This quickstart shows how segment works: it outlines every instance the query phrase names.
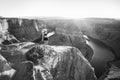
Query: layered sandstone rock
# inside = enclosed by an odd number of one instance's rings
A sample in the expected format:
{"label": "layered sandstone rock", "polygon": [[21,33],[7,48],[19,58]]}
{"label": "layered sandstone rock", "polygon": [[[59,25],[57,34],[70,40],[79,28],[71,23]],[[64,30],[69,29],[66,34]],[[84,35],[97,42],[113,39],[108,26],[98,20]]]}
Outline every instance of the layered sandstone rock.
{"label": "layered sandstone rock", "polygon": [[[1,50],[1,55],[6,58],[9,62],[9,66],[16,70],[16,74],[15,72],[13,77],[9,79],[20,80],[96,80],[95,73],[94,75],[94,70],[88,61],[77,48],[72,47],[68,46],[56,46],[42,45],[36,44],[29,42],[23,42],[25,43],[20,43],[14,44],[7,46],[6,46],[4,50]],[[44,56],[41,56],[42,55]]]}

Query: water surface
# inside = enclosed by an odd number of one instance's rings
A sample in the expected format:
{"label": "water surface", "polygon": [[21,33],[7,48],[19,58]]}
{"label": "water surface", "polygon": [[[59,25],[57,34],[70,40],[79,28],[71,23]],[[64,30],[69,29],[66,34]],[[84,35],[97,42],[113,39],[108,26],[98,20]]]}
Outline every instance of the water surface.
{"label": "water surface", "polygon": [[112,51],[104,47],[103,46],[105,45],[102,46],[98,44],[94,43],[96,42],[91,41],[87,41],[87,44],[92,47],[93,51],[94,49],[94,54],[92,59],[91,64],[95,69],[95,73],[97,77],[100,77],[105,71],[106,62],[109,61],[113,60],[114,59],[114,55],[113,55]]}

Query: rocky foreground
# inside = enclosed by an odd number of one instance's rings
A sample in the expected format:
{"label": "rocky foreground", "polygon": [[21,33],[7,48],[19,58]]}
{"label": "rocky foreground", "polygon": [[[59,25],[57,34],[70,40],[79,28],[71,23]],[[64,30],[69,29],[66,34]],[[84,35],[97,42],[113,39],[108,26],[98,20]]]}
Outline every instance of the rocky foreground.
{"label": "rocky foreground", "polygon": [[8,45],[4,46],[1,47],[0,58],[0,80],[96,80],[96,76],[95,75],[94,70],[87,60],[77,48],[68,46],[56,46],[42,45],[36,44],[29,42],[25,42],[23,43],[18,43],[7,46]]}

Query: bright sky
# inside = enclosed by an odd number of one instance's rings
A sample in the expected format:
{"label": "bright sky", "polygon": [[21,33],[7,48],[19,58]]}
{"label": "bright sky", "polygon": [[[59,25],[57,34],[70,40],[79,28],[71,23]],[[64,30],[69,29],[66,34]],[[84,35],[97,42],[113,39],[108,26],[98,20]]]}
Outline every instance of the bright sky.
{"label": "bright sky", "polygon": [[92,17],[109,18],[120,18],[120,0],[0,0],[0,16],[9,17],[40,17],[60,17],[73,18],[77,18]]}

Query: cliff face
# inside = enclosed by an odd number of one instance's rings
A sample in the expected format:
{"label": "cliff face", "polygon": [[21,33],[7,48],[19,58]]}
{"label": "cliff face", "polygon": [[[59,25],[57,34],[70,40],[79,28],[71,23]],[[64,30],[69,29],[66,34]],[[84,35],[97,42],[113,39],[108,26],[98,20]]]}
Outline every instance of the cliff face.
{"label": "cliff face", "polygon": [[39,26],[38,27],[39,23],[37,24],[38,23],[34,20],[24,19],[19,19],[15,18],[13,19],[9,19],[7,20],[8,26],[9,26],[8,31],[15,36],[18,40],[23,41],[31,41],[37,39],[39,37],[41,37],[41,33],[40,32],[42,31],[38,30],[39,28],[37,27],[43,28],[40,26],[44,23],[39,24],[41,25]]}
{"label": "cliff face", "polygon": [[1,55],[0,56],[0,80],[11,80],[11,79],[15,72],[16,71],[12,68],[11,67],[8,63],[6,59]]}
{"label": "cliff face", "polygon": [[[58,46],[40,45],[28,42],[23,42],[25,43],[20,43],[14,44],[7,46],[3,49],[5,50],[1,50],[1,55],[0,60],[4,61],[3,57],[10,62],[8,66],[16,71],[12,76],[7,79],[8,80],[44,80],[96,80],[96,79],[93,68],[91,66],[88,61],[77,48],[72,47],[68,46]],[[0,80],[5,80],[4,78],[2,79],[1,77],[5,76],[4,75],[0,75]],[[0,61],[0,63],[3,67],[4,65],[3,63],[2,65]],[[0,68],[0,70],[4,69],[2,68]],[[0,74],[3,72],[1,70]],[[8,64],[7,61],[6,64]]]}

